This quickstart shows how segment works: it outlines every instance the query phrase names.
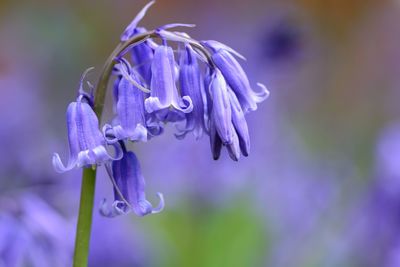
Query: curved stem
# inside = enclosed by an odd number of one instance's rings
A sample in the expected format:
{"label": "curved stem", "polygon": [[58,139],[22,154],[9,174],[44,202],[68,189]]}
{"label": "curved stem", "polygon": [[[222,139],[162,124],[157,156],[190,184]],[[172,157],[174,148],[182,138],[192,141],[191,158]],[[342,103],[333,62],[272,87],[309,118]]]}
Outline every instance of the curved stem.
{"label": "curved stem", "polygon": [[[73,265],[75,267],[86,267],[88,262],[89,248],[94,200],[96,173],[96,166],[92,168],[86,168],[83,170],[80,203],[76,235]],[[116,63],[116,58],[125,50],[131,46],[140,43],[149,38],[160,37],[154,30],[136,35],[124,42],[119,44],[110,55],[104,66],[95,90],[94,106],[94,110],[98,118],[99,118],[99,124],[101,121],[108,84],[113,68]],[[212,63],[211,57],[208,51],[201,46],[197,41],[187,38],[187,41],[201,51],[209,61],[210,65]]]}
{"label": "curved stem", "polygon": [[[92,168],[86,168],[83,170],[80,202],[77,226],[75,245],[73,264],[74,267],[86,267],[88,263],[89,247],[92,222],[92,218],[94,202],[95,185],[96,177],[96,170],[95,166]],[[115,58],[127,47],[132,44],[148,38],[154,34],[153,32],[150,32],[138,35],[123,43],[121,43],[116,47],[107,60],[104,66],[96,87],[96,93],[94,101],[94,110],[99,119],[99,123],[100,123],[103,110],[105,97],[110,76],[115,63]]]}

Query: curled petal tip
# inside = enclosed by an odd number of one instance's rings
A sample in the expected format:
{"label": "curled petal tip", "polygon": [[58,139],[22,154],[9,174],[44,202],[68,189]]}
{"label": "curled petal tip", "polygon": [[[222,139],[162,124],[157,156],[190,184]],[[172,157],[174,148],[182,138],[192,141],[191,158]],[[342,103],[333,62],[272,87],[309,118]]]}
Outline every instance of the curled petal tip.
{"label": "curled petal tip", "polygon": [[159,213],[164,209],[165,205],[165,203],[164,198],[162,193],[158,192],[157,195],[159,199],[159,203],[156,208],[153,208],[151,213],[154,214]]}
{"label": "curled petal tip", "polygon": [[108,144],[113,144],[117,142],[118,142],[118,138],[116,138],[114,133],[113,128],[111,125],[107,124],[105,124],[102,129],[103,134],[104,138]]}
{"label": "curled petal tip", "polygon": [[124,211],[123,206],[121,209],[120,205],[121,203],[124,204],[123,202],[119,201],[114,201],[110,208],[109,206],[108,208],[107,201],[105,198],[101,201],[100,205],[99,212],[102,216],[110,218],[116,217],[117,216],[126,214],[127,212]]}
{"label": "curled petal tip", "polygon": [[52,163],[53,167],[57,173],[63,173],[70,170],[74,167],[75,164],[74,163],[70,163],[66,166],[64,166],[58,153],[54,153],[52,159]]}
{"label": "curled petal tip", "polygon": [[165,204],[163,196],[161,193],[157,193],[157,195],[159,198],[159,203],[156,208],[153,208],[151,203],[145,199],[138,202],[136,206],[133,207],[133,211],[134,211],[136,215],[141,217],[145,216],[149,214],[153,214],[160,213],[164,208]]}
{"label": "curled petal tip", "polygon": [[267,89],[265,85],[261,83],[257,83],[257,84],[262,90],[262,91],[257,93],[257,96],[260,97],[259,101],[256,102],[260,102],[268,98],[270,94],[269,90]]}
{"label": "curled petal tip", "polygon": [[181,102],[180,100],[179,108],[182,112],[187,113],[188,113],[192,112],[193,108],[193,103],[191,98],[189,97],[191,96],[183,96]]}

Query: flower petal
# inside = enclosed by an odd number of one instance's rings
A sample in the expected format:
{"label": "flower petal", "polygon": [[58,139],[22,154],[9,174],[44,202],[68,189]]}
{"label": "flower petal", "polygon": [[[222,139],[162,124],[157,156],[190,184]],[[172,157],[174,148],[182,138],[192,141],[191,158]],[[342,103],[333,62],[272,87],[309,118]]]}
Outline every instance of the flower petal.
{"label": "flower petal", "polygon": [[212,78],[209,89],[211,94],[213,103],[212,108],[211,115],[214,120],[216,129],[220,137],[224,144],[232,144],[232,129],[231,125],[232,113],[229,100],[228,89],[225,80],[220,71],[216,69]]}
{"label": "flower petal", "polygon": [[183,138],[188,131],[194,131],[196,139],[200,138],[204,130],[204,104],[205,106],[204,100],[206,97],[202,95],[205,94],[204,85],[201,75],[197,60],[196,54],[190,45],[186,45],[186,49],[181,52],[180,63],[180,73],[179,77],[180,81],[181,94],[189,96],[193,104],[193,110],[189,113],[186,114],[186,126],[182,129],[177,128],[179,131],[177,135],[175,135],[179,138]]}
{"label": "flower petal", "polygon": [[132,37],[134,33],[134,31],[138,24],[143,18],[145,15],[147,11],[155,2],[156,1],[151,1],[147,4],[146,4],[127,27],[123,33],[120,38],[122,40],[120,41],[125,41]]}
{"label": "flower petal", "polygon": [[[129,208],[133,210],[136,215],[143,216],[152,213],[156,213],[162,210],[164,203],[162,195],[159,195],[160,199],[159,207],[153,210],[153,208],[150,202],[145,199],[145,182],[141,172],[140,164],[136,156],[133,152],[124,152],[123,159],[112,162],[112,174],[115,181],[115,201],[123,201],[125,204],[129,204]],[[126,199],[127,203],[125,203]]]}
{"label": "flower petal", "polygon": [[61,160],[59,154],[55,153],[54,152],[52,159],[52,164],[56,172],[61,173],[68,171],[74,168],[76,164],[76,159],[69,159],[67,166],[64,166],[64,165]]}
{"label": "flower petal", "polygon": [[220,42],[213,40],[208,40],[206,41],[202,41],[201,43],[210,48],[214,53],[220,50],[220,49],[225,50],[243,60],[246,60],[246,58],[238,52],[232,48]]}
{"label": "flower petal", "polygon": [[188,27],[192,28],[196,26],[195,24],[178,23],[170,23],[172,24],[167,24],[162,26],[157,29],[158,30],[162,30],[160,29],[164,30],[178,27]]}
{"label": "flower petal", "polygon": [[[240,155],[241,149],[240,150],[239,140],[238,136],[234,130],[235,129],[232,129],[233,138],[232,139],[232,143],[227,145],[227,149],[230,157],[231,157],[232,160],[237,161],[240,159]],[[233,128],[233,124],[232,127]]]}
{"label": "flower petal", "polygon": [[232,111],[232,122],[234,126],[239,139],[240,148],[242,153],[244,156],[248,156],[250,151],[250,140],[248,128],[244,113],[236,96],[233,92],[231,89],[228,90],[229,94]]}

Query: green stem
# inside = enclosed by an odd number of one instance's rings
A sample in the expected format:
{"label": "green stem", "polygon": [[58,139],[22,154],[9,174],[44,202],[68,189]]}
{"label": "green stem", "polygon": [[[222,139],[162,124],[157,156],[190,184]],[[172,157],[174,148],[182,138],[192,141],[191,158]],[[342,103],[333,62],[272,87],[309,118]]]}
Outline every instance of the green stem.
{"label": "green stem", "polygon": [[96,169],[89,168],[85,168],[83,172],[80,203],[78,221],[76,235],[75,247],[73,267],[86,267],[88,262],[89,246],[91,229],[94,200],[95,185],[96,177]]}

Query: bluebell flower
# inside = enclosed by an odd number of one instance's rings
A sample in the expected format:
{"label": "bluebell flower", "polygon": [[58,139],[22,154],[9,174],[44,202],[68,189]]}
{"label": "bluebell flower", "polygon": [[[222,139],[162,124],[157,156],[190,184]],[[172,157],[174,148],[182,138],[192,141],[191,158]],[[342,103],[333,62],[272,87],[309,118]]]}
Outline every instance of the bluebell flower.
{"label": "bluebell flower", "polygon": [[184,129],[179,129],[179,133],[175,136],[179,137],[183,137],[189,132],[193,132],[196,138],[196,139],[200,138],[205,130],[205,113],[206,97],[205,92],[204,85],[195,52],[189,44],[186,44],[184,50],[181,54],[180,62],[179,66],[180,72],[179,76],[181,93],[184,95],[188,95],[192,100],[193,104],[193,108],[192,112],[186,114],[186,124]]}
{"label": "bluebell flower", "polygon": [[248,156],[250,152],[250,140],[248,128],[244,113],[236,96],[233,91],[229,89],[228,92],[231,106],[232,114],[232,122],[234,127],[237,134],[241,152],[244,156]]}
{"label": "bluebell flower", "polygon": [[[131,50],[131,54],[133,62],[134,62],[138,72],[142,79],[142,80],[147,86],[150,85],[151,79],[151,64],[153,60],[154,56],[154,50],[158,45],[149,39],[142,43],[134,46]],[[134,34],[138,34],[146,32],[146,29],[142,27],[138,27],[134,30]]]}
{"label": "bluebell flower", "polygon": [[127,68],[127,73],[129,77],[121,74],[121,78],[117,79],[118,85],[114,89],[114,98],[116,98],[116,109],[117,117],[114,122],[114,126],[106,124],[103,128],[103,132],[106,138],[109,143],[114,143],[120,140],[128,139],[132,141],[147,141],[147,134],[145,113],[144,106],[144,92],[138,88],[130,81],[131,79],[136,81],[136,83],[141,83],[137,76],[137,75],[130,66],[128,62],[122,61],[121,62],[116,69]]}
{"label": "bluebell flower", "polygon": [[70,153],[68,163],[65,167],[61,160],[59,154],[55,153],[52,160],[53,165],[56,171],[61,173],[72,169],[76,167],[87,167],[92,165],[96,165],[121,158],[122,154],[119,145],[113,145],[117,155],[114,157],[109,154],[106,149],[106,142],[99,128],[99,124],[98,119],[91,106],[87,102],[87,97],[82,92],[82,78],[80,86],[80,93],[76,101],[69,104],[67,111],[67,127]]}
{"label": "bluebell flower", "polygon": [[175,62],[172,48],[164,44],[157,47],[155,50],[154,58],[151,66],[152,74],[150,89],[151,88],[150,97],[145,100],[145,108],[148,113],[152,113],[155,112],[159,120],[164,121],[175,121],[182,118],[183,113],[188,113],[192,111],[193,107],[191,98],[187,96],[180,97],[175,83],[176,79],[175,66]]}
{"label": "bluebell flower", "polygon": [[[111,217],[132,211],[139,216],[160,212],[164,206],[163,196],[159,192],[160,203],[155,209],[145,197],[145,183],[138,160],[133,152],[126,151],[125,141],[145,141],[163,133],[163,127],[167,122],[179,123],[177,137],[182,138],[192,131],[197,140],[205,133],[209,135],[213,159],[219,159],[223,145],[232,159],[238,161],[241,155],[248,156],[250,149],[249,131],[244,113],[257,109],[257,103],[262,101],[269,95],[264,85],[258,84],[262,89],[259,93],[252,90],[247,76],[234,56],[243,57],[228,46],[215,41],[200,42],[191,38],[188,34],[169,30],[175,27],[193,27],[193,24],[172,23],[148,31],[138,24],[154,1],[145,6],[128,26],[120,37],[121,43],[114,51],[105,65],[99,84],[96,101],[96,107],[102,107],[111,66],[115,80],[113,88],[114,110],[116,116],[111,124],[104,125],[102,134],[99,128],[99,121],[93,109],[94,105],[93,92],[87,94],[82,88],[82,79],[77,100],[69,105],[67,111],[67,121],[70,156],[66,166],[62,163],[58,154],[53,155],[53,165],[58,172],[63,172],[76,167],[87,167],[104,163],[113,184],[115,199],[110,210],[103,204],[100,211],[103,215]],[[175,61],[173,49],[166,44],[171,41],[177,42],[179,48],[184,47],[180,52],[179,64]],[[116,149],[115,157],[111,156],[106,150],[107,142]],[[156,44],[151,38],[159,38],[163,44]],[[134,64],[133,68],[127,58],[128,51]],[[204,78],[202,74],[203,69],[207,70]]]}
{"label": "bluebell flower", "polygon": [[232,115],[229,96],[228,92],[228,88],[225,80],[221,73],[218,69],[215,69],[212,75],[209,87],[209,89],[212,99],[212,106],[211,115],[215,123],[215,127],[217,132],[222,140],[223,144],[231,144],[233,141],[233,133],[231,125]]}
{"label": "bluebell flower", "polygon": [[243,110],[235,93],[230,89],[221,73],[217,68],[213,70],[208,70],[209,72],[206,78],[206,84],[208,84],[207,105],[209,111],[208,120],[211,148],[214,159],[218,159],[223,145],[227,148],[229,155],[233,160],[238,161],[241,154],[248,157],[250,150],[250,138],[247,124]]}
{"label": "bluebell flower", "polygon": [[138,159],[134,153],[130,151],[124,151],[124,155],[121,160],[112,161],[112,172],[108,170],[114,185],[114,190],[115,200],[110,211],[106,206],[106,201],[104,200],[100,210],[101,214],[108,217],[112,217],[133,211],[137,216],[143,216],[160,212],[164,207],[164,201],[162,193],[156,193],[160,199],[159,205],[155,208],[153,208],[150,202],[146,200],[145,191],[145,182]]}
{"label": "bluebell flower", "polygon": [[238,62],[233,56],[233,54],[239,57],[243,57],[232,49],[225,45],[216,41],[211,40],[201,42],[212,51],[212,59],[216,66],[220,69],[229,86],[235,93],[239,101],[244,112],[256,110],[257,108],[257,103],[261,102],[267,98],[269,94],[268,90],[263,86],[261,86],[262,90],[261,92],[254,92],[251,87],[248,79],[246,74],[241,66]]}

